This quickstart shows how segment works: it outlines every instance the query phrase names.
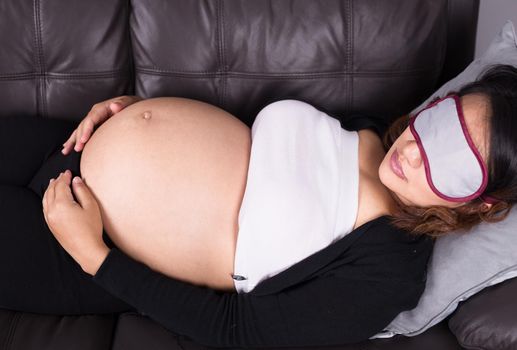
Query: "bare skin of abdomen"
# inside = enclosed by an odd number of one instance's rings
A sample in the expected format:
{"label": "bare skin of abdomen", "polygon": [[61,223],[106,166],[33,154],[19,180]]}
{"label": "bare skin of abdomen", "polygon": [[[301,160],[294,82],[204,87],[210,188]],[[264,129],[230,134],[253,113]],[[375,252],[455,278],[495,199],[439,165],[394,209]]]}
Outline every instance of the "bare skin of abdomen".
{"label": "bare skin of abdomen", "polygon": [[174,97],[160,97],[141,101],[127,107],[110,118],[95,131],[83,149],[80,164],[81,175],[99,203],[105,230],[117,247],[133,258],[168,276],[195,284],[228,291],[235,291],[232,275],[238,230],[238,215],[245,190],[251,145],[251,135],[249,127],[233,115],[213,105],[190,99]]}

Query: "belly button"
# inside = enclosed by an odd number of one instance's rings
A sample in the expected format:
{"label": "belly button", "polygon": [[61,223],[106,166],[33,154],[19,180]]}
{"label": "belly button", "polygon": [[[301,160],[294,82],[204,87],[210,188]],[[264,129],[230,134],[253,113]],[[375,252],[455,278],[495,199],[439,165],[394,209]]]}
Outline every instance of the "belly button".
{"label": "belly button", "polygon": [[149,111],[145,111],[142,116],[143,118],[147,120],[151,119],[152,113]]}

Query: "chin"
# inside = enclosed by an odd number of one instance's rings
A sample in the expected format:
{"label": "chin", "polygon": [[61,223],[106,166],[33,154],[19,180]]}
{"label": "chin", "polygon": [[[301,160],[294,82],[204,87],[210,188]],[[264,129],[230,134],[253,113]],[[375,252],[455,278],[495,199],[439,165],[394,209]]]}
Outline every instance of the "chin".
{"label": "chin", "polygon": [[396,179],[392,178],[395,176],[396,178],[396,175],[392,173],[392,172],[389,166],[388,161],[385,156],[378,169],[378,175],[381,182],[384,186],[391,190],[392,190],[393,184]]}
{"label": "chin", "polygon": [[401,185],[401,179],[394,174],[389,166],[389,164],[383,160],[383,161],[379,167],[378,174],[380,180],[383,185],[397,197],[400,201],[406,205],[410,205],[407,201],[399,196],[397,190]]}

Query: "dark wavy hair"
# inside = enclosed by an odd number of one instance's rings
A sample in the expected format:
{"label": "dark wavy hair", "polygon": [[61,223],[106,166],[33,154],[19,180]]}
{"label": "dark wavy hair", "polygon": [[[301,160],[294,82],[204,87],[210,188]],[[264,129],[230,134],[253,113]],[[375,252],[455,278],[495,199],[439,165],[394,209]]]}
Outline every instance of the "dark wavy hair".
{"label": "dark wavy hair", "polygon": [[[487,120],[490,137],[487,165],[488,169],[488,183],[484,194],[500,200],[488,209],[479,197],[472,200],[464,205],[454,208],[439,206],[422,207],[408,206],[401,202],[395,194],[390,191],[393,197],[398,204],[398,211],[392,215],[391,222],[396,226],[417,235],[425,234],[436,238],[458,229],[469,229],[482,221],[489,222],[496,222],[505,219],[513,205],[517,200],[517,68],[510,65],[498,64],[487,67],[477,78],[474,82],[467,83],[457,91],[451,91],[447,93],[455,93],[461,97],[468,94],[482,94],[488,98],[489,104]],[[408,126],[410,115],[403,115],[394,121],[383,136],[383,144],[386,152],[390,149],[394,142]]]}

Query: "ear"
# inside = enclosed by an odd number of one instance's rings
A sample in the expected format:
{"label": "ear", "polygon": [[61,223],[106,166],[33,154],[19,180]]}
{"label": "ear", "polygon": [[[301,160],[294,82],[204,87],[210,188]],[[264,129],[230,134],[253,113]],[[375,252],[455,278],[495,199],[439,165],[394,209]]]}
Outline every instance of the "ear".
{"label": "ear", "polygon": [[482,204],[482,211],[485,212],[490,210],[493,204],[484,202]]}

